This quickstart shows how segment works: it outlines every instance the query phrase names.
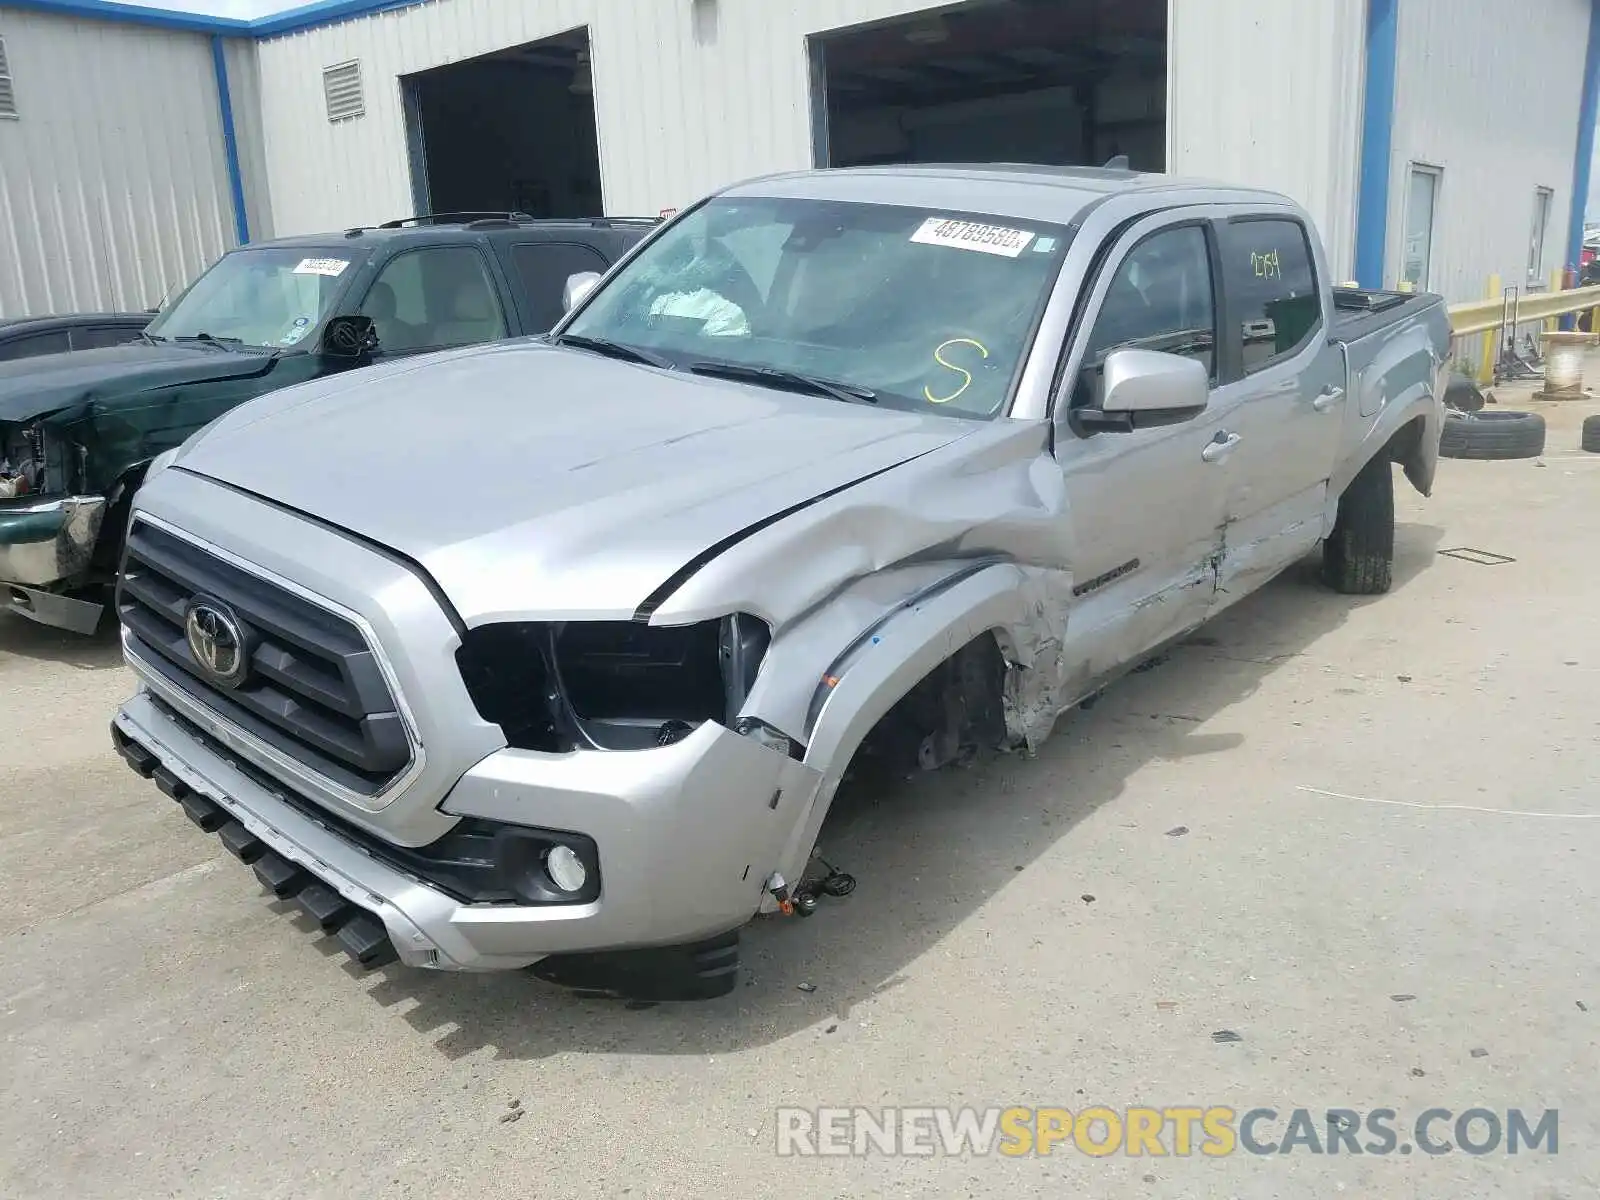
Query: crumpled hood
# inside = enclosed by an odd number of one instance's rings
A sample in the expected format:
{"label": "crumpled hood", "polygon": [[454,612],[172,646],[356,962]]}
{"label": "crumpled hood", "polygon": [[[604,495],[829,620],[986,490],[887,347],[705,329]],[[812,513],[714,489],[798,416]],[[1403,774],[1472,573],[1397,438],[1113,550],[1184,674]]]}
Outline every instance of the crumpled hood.
{"label": "crumpled hood", "polygon": [[273,357],[267,354],[224,350],[197,344],[134,344],[0,361],[0,422],[19,422],[97,401],[111,401],[157,387],[259,374],[272,369]]}
{"label": "crumpled hood", "polygon": [[900,412],[637,366],[543,343],[513,342],[363,371],[275,392],[228,414],[184,449],[175,466],[267,498],[399,552],[424,566],[469,625],[516,616],[626,619],[681,573],[755,526],[962,437],[980,426],[957,418]]}

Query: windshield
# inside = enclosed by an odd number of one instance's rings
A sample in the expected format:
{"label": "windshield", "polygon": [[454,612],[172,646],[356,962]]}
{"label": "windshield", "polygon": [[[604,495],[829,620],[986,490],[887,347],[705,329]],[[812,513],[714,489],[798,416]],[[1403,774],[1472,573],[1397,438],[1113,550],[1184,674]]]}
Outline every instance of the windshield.
{"label": "windshield", "polygon": [[296,346],[310,336],[329,312],[337,296],[365,256],[364,250],[279,248],[240,249],[222,257],[153,321],[146,331],[150,336],[171,339],[208,336],[220,340],[273,349]]}
{"label": "windshield", "polygon": [[805,375],[869,393],[883,405],[988,418],[1004,411],[1069,239],[1064,228],[1046,223],[881,205],[784,198],[718,199],[687,215],[634,258],[558,335],[600,339],[654,354],[685,370],[718,363]]}

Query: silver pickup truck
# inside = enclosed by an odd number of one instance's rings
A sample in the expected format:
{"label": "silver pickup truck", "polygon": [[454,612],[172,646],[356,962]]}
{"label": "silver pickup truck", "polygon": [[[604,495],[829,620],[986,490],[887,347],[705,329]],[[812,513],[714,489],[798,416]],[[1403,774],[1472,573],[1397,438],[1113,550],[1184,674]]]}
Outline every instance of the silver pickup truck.
{"label": "silver pickup truck", "polygon": [[1295,203],[1271,193],[1125,172],[1021,167],[920,167],[791,174],[739,184],[709,197],[648,238],[602,280],[573,277],[569,313],[553,334],[344,374],[276,392],[231,412],[155,463],[134,503],[116,609],[138,689],[113,720],[115,748],[282,897],[293,897],[360,962],[465,970],[522,968],[575,987],[650,998],[720,994],[735,983],[740,927],[814,897],[813,846],[846,769],[867,762],[932,769],[990,746],[1036,748],[1063,712],[1319,547],[1329,585],[1355,595],[1388,590],[1394,537],[1392,462],[1426,495],[1436,471],[1449,326],[1439,298],[1337,290],[1310,219]]}

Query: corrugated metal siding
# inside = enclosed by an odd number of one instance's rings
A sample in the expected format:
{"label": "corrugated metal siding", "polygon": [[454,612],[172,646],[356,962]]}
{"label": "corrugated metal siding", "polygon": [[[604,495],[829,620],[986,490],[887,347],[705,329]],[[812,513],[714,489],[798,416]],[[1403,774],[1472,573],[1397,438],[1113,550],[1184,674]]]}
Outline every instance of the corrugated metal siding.
{"label": "corrugated metal siding", "polygon": [[1536,187],[1549,187],[1554,194],[1542,276],[1563,265],[1590,11],[1590,0],[1405,0],[1398,7],[1398,62],[1385,281],[1397,279],[1404,242],[1404,207],[1412,161],[1442,167],[1429,287],[1456,302],[1482,297],[1489,275],[1499,273],[1506,285],[1525,283]]}
{"label": "corrugated metal siding", "polygon": [[225,48],[237,148],[246,202],[245,206],[251,241],[259,241],[275,236],[268,177],[260,91],[260,69],[256,42],[248,39],[226,39]]}
{"label": "corrugated metal siding", "polygon": [[0,25],[15,83],[19,120],[0,120],[0,317],[98,309],[143,309],[203,269],[231,241],[232,224],[209,39],[199,35],[0,8]]}
{"label": "corrugated metal siding", "polygon": [[[689,0],[437,0],[431,3],[262,42],[263,108],[274,216],[280,233],[307,232],[381,220],[411,212],[411,191],[398,77],[587,25],[591,36],[604,201],[610,213],[651,215],[666,206],[680,206],[733,179],[811,164],[810,83],[804,44],[807,34],[934,7],[923,0],[807,0],[805,4],[752,0],[719,0],[714,36],[698,36]],[[334,126],[323,111],[322,69],[357,58],[363,62],[366,115]]]}
{"label": "corrugated metal siding", "polygon": [[1353,265],[1362,86],[1365,61],[1364,0],[1169,0],[1168,168],[1173,172],[1271,188],[1288,195],[1306,207],[1321,229],[1335,275],[1348,279]]}

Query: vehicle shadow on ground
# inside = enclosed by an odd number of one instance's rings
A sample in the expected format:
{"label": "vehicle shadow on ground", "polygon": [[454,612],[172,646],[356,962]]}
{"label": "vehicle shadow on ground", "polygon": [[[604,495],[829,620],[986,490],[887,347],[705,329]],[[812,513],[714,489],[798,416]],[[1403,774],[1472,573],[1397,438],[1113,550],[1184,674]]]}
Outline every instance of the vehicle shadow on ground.
{"label": "vehicle shadow on ground", "polygon": [[[1300,655],[1358,608],[1384,599],[1339,596],[1321,587],[1309,559],[1207,625],[1155,666],[1111,686],[1091,708],[1066,715],[1036,760],[1006,754],[870,794],[842,792],[823,831],[820,852],[859,880],[847,899],[824,898],[814,917],[760,920],[744,931],[742,981],[731,995],[711,1002],[648,1007],[577,997],[522,974],[464,976],[384,967],[367,992],[451,1060],[491,1047],[502,1058],[527,1059],[558,1053],[713,1054],[767,1044],[819,1024],[846,1018],[853,1007],[906,983],[905,969],[1007,885],[1026,886],[1026,868],[1098,809],[1119,799],[1130,776],[1151,762],[1183,760],[1249,746],[1249,733],[1207,734],[1205,722],[1251,695],[1282,663]],[[1402,589],[1434,560],[1443,530],[1411,523],[1398,529],[1394,589]]]}
{"label": "vehicle shadow on ground", "polygon": [[123,662],[118,634],[118,623],[114,616],[104,615],[94,635],[84,635],[46,626],[8,612],[0,612],[0,673],[9,657],[60,663],[85,670],[102,670],[120,667]]}

